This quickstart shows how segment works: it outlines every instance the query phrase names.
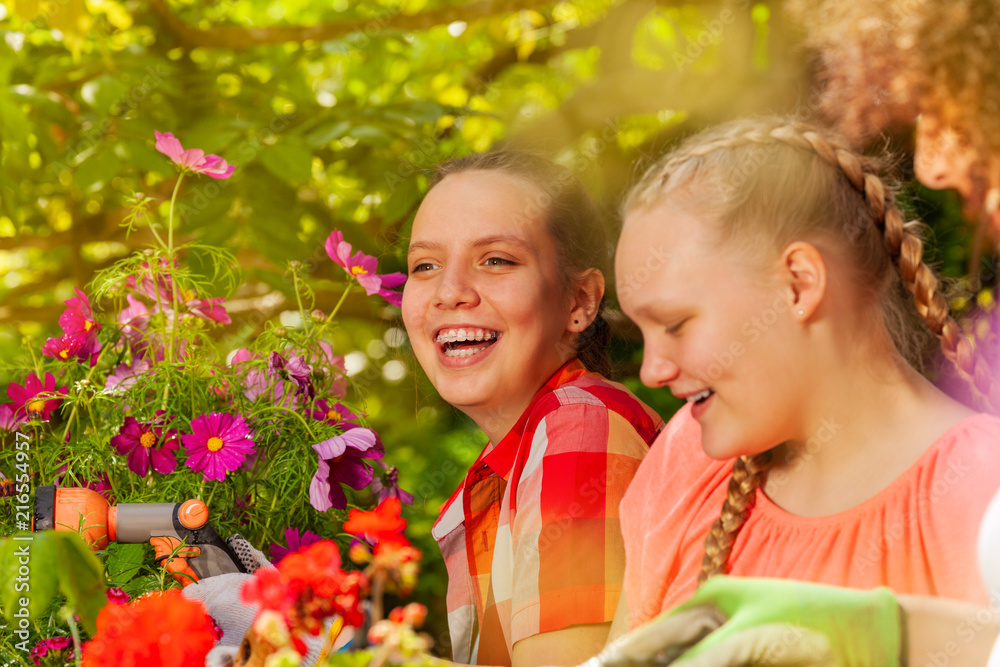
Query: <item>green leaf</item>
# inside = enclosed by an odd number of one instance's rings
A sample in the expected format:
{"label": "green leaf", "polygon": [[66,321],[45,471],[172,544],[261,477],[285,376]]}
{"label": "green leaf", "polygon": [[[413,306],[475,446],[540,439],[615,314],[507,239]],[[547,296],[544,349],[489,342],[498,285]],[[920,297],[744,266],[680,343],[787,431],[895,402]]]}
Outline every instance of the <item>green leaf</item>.
{"label": "green leaf", "polygon": [[311,178],[312,164],[312,152],[302,145],[288,139],[274,145],[266,147],[259,153],[258,158],[265,168],[275,176],[291,183],[298,184],[307,182]]}
{"label": "green leaf", "polygon": [[52,534],[58,545],[57,551],[60,565],[57,570],[60,589],[67,598],[67,603],[79,616],[84,627],[92,634],[96,632],[96,620],[98,612],[107,604],[103,570],[100,562],[76,533],[59,531]]}
{"label": "green leaf", "polygon": [[386,225],[393,224],[408,213],[420,198],[422,194],[416,177],[412,176],[397,184],[383,207],[383,218]]}
{"label": "green leaf", "polygon": [[92,155],[78,166],[73,176],[74,181],[81,190],[97,190],[118,174],[121,169],[121,162],[119,158],[109,147],[101,146],[102,150]]}
{"label": "green leaf", "polygon": [[146,549],[144,544],[128,544],[112,543],[109,547],[106,565],[107,577],[113,582],[122,585],[131,581],[142,567],[144,563]]}
{"label": "green leaf", "polygon": [[350,129],[351,125],[348,121],[341,120],[321,125],[317,128],[306,135],[305,140],[310,147],[317,148],[324,147],[332,141],[341,137]]}

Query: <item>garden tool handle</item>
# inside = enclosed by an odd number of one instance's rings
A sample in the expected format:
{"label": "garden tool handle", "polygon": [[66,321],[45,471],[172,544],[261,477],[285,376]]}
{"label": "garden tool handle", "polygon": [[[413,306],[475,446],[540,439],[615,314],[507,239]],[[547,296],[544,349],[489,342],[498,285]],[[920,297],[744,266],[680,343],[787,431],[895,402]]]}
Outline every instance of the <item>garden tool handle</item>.
{"label": "garden tool handle", "polygon": [[[201,555],[201,549],[197,547],[184,545],[179,539],[171,536],[150,537],[149,543],[154,547],[156,563],[160,564],[184,587],[199,581],[199,577],[188,563],[187,559]],[[182,548],[174,554],[178,547]]]}

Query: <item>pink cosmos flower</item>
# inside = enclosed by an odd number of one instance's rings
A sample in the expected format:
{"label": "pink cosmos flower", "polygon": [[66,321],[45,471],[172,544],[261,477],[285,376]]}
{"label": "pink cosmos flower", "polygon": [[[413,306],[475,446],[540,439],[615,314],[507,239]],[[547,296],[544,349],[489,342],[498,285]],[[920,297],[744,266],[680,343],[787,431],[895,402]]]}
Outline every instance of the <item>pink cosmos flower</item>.
{"label": "pink cosmos flower", "polygon": [[95,320],[88,297],[79,288],[73,287],[77,296],[69,299],[64,302],[67,308],[59,319],[59,323],[65,333],[75,333],[79,332],[88,333],[93,329],[99,329],[100,325]]}
{"label": "pink cosmos flower", "polygon": [[[32,372],[27,377],[23,386],[12,382],[8,385],[8,397],[13,401],[15,414],[19,419],[25,419],[37,414],[43,420],[47,420],[51,417],[51,413],[58,408],[62,401],[57,395],[66,395],[67,387],[64,386],[56,389],[54,376],[50,373],[46,373],[44,383]],[[49,398],[43,398],[38,395],[43,394],[48,394]]]}
{"label": "pink cosmos flower", "polygon": [[10,403],[0,405],[0,430],[10,432],[16,431],[24,419],[18,416],[15,410],[15,405]]}
{"label": "pink cosmos flower", "polygon": [[300,532],[298,528],[288,527],[284,532],[287,547],[273,542],[269,549],[272,563],[276,565],[286,556],[314,543],[321,541],[322,537],[317,534],[307,530],[300,536]]}
{"label": "pink cosmos flower", "polygon": [[185,306],[189,309],[190,313],[199,318],[225,325],[231,324],[231,320],[226,310],[221,304],[225,302],[225,297],[215,297],[206,299],[190,299],[185,302]]}
{"label": "pink cosmos flower", "polygon": [[81,362],[88,360],[91,366],[95,364],[101,348],[101,344],[95,334],[88,334],[81,331],[79,332],[65,333],[57,338],[48,338],[42,348],[43,355],[57,359],[61,361],[77,360]]}
{"label": "pink cosmos flower", "polygon": [[106,379],[104,390],[108,394],[122,394],[136,383],[140,375],[146,372],[150,369],[150,363],[143,358],[139,357],[135,357],[131,364],[124,363],[115,368],[113,372],[109,373]]}
{"label": "pink cosmos flower", "polygon": [[[398,469],[394,467],[388,467],[384,477],[376,475],[373,479],[371,489],[373,492],[378,494],[378,502],[380,503],[389,497],[396,497],[403,503],[412,504],[413,500],[413,495],[400,488],[398,484]],[[379,464],[385,468],[385,463],[380,461]]]}
{"label": "pink cosmos flower", "polygon": [[126,295],[128,306],[120,311],[117,319],[123,335],[136,352],[144,351],[147,345],[146,336],[146,330],[150,317],[150,311],[146,304],[131,294]]}
{"label": "pink cosmos flower", "polygon": [[254,451],[254,433],[241,415],[232,415],[225,413],[213,413],[197,417],[191,421],[192,434],[183,435],[181,439],[185,448],[189,454],[186,464],[194,471],[202,472],[205,480],[223,481],[228,473],[240,468],[248,455]]}
{"label": "pink cosmos flower", "polygon": [[174,452],[178,447],[177,430],[164,428],[163,418],[159,415],[152,423],[141,423],[132,417],[127,415],[117,435],[111,438],[110,443],[120,455],[127,456],[128,466],[131,471],[144,478],[152,467],[154,471],[165,475],[173,472],[177,464]]}
{"label": "pink cosmos flower", "polygon": [[325,399],[320,399],[314,402],[315,410],[311,410],[312,417],[319,421],[324,421],[332,425],[339,425],[343,430],[347,430],[358,426],[350,421],[357,420],[358,416],[341,403],[336,402],[331,406],[329,402]]}
{"label": "pink cosmos flower", "polygon": [[155,149],[168,157],[184,171],[190,171],[197,174],[203,174],[218,179],[228,179],[234,171],[234,166],[229,164],[219,156],[214,154],[206,155],[202,149],[191,149],[185,150],[179,140],[170,132],[162,133],[154,131],[156,139]]}
{"label": "pink cosmos flower", "polygon": [[331,508],[343,509],[347,508],[347,498],[341,485],[343,484],[360,491],[372,482],[372,469],[364,460],[381,458],[384,454],[383,446],[377,434],[372,429],[359,427],[352,429],[312,446],[319,456],[318,468],[310,483],[310,504],[319,511],[324,512]]}
{"label": "pink cosmos flower", "polygon": [[366,291],[369,296],[377,294],[393,305],[399,306],[401,302],[401,293],[386,288],[401,286],[406,280],[406,276],[400,272],[384,275],[377,274],[377,259],[358,250],[352,257],[352,245],[345,241],[342,233],[337,229],[333,230],[325,243],[325,247],[328,255],[332,260],[347,271]]}

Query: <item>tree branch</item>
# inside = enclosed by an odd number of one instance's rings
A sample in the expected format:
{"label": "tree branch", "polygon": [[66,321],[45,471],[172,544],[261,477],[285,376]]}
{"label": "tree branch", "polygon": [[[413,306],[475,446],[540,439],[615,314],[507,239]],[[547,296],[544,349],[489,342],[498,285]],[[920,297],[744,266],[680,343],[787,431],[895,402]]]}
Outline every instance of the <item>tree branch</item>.
{"label": "tree branch", "polygon": [[150,8],[163,22],[166,28],[185,46],[224,48],[237,50],[293,42],[315,41],[322,42],[339,38],[354,32],[362,32],[372,38],[384,30],[419,31],[458,21],[468,22],[494,15],[553,5],[556,0],[478,0],[454,6],[441,8],[408,16],[388,11],[376,17],[332,22],[309,26],[279,26],[260,28],[249,28],[233,26],[219,26],[204,30],[192,27],[174,14],[165,0],[148,0]]}

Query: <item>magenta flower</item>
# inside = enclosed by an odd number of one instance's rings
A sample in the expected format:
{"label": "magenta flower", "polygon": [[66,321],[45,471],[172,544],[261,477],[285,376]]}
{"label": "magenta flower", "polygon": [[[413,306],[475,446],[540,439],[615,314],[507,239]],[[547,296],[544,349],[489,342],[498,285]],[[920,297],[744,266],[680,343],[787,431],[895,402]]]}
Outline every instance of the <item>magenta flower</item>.
{"label": "magenta flower", "polygon": [[166,475],[174,471],[177,464],[174,451],[178,449],[177,430],[164,428],[163,420],[159,417],[151,423],[141,423],[132,417],[127,415],[117,435],[111,438],[110,443],[120,455],[127,456],[129,470],[144,478],[149,472],[151,467],[155,472]]}
{"label": "magenta flower", "polygon": [[[62,401],[57,395],[66,395],[67,387],[64,386],[56,389],[54,376],[50,373],[46,373],[44,383],[32,372],[27,377],[23,386],[12,382],[8,385],[8,396],[13,402],[16,416],[21,419],[37,415],[43,420],[49,420],[52,412],[58,408]],[[47,397],[39,396],[46,393]]]}
{"label": "magenta flower", "polygon": [[400,488],[398,484],[398,469],[394,467],[389,467],[383,477],[375,476],[372,482],[371,491],[378,494],[378,503],[380,503],[389,497],[396,497],[403,503],[412,504],[413,500],[413,495]]}
{"label": "magenta flower", "polygon": [[310,504],[319,511],[324,512],[331,508],[343,509],[347,508],[347,498],[341,486],[343,484],[357,490],[363,489],[372,482],[372,468],[363,460],[381,458],[385,452],[377,434],[370,428],[355,428],[311,446],[319,455],[318,468],[310,483]]}
{"label": "magenta flower", "polygon": [[219,156],[214,154],[206,155],[202,149],[189,149],[185,150],[179,140],[171,132],[163,133],[154,130],[156,139],[155,146],[156,150],[167,156],[184,171],[190,171],[197,174],[203,174],[218,179],[228,179],[234,171],[234,166],[229,164]]}
{"label": "magenta flower", "polygon": [[[73,639],[65,636],[59,636],[40,640],[27,655],[35,665],[41,665],[41,660],[47,656],[50,652],[57,652],[73,648]],[[74,660],[73,650],[70,650],[68,655],[64,656],[65,661]]]}
{"label": "magenta flower", "polygon": [[106,599],[112,604],[125,604],[129,602],[131,598],[130,598],[129,594],[119,587],[111,587],[105,590]]}
{"label": "magenta flower", "polygon": [[377,273],[377,259],[358,251],[352,256],[352,246],[345,241],[342,233],[337,229],[333,230],[325,243],[325,247],[328,255],[332,260],[347,271],[366,291],[367,296],[376,295],[381,296],[392,305],[401,305],[401,293],[386,289],[390,287],[398,287],[405,282],[406,276],[401,273],[382,275]]}
{"label": "magenta flower", "polygon": [[67,308],[59,319],[59,323],[65,333],[75,333],[79,332],[86,333],[100,328],[94,317],[88,297],[79,288],[73,287],[77,296],[69,299],[64,302]]}
{"label": "magenta flower", "polygon": [[300,537],[300,531],[296,528],[288,527],[284,532],[287,546],[281,545],[273,542],[269,549],[272,563],[276,565],[286,556],[314,543],[321,541],[323,538],[317,534],[307,530]]}
{"label": "magenta flower", "polygon": [[358,427],[353,423],[349,423],[353,420],[357,420],[358,416],[341,403],[336,402],[331,406],[327,400],[320,399],[314,402],[315,409],[311,411],[312,417],[319,421],[323,421],[332,425],[338,425],[345,430]]}
{"label": "magenta flower", "polygon": [[205,480],[223,481],[228,473],[240,468],[248,455],[254,451],[253,431],[246,423],[242,416],[223,413],[213,413],[197,417],[191,422],[192,434],[183,435],[181,439],[185,448],[189,454],[186,464],[194,471],[202,472]]}
{"label": "magenta flower", "polygon": [[57,359],[61,361],[77,360],[81,362],[88,360],[91,366],[95,364],[101,348],[100,341],[96,338],[96,332],[89,334],[82,332],[66,333],[57,338],[49,338],[42,348],[43,355]]}

